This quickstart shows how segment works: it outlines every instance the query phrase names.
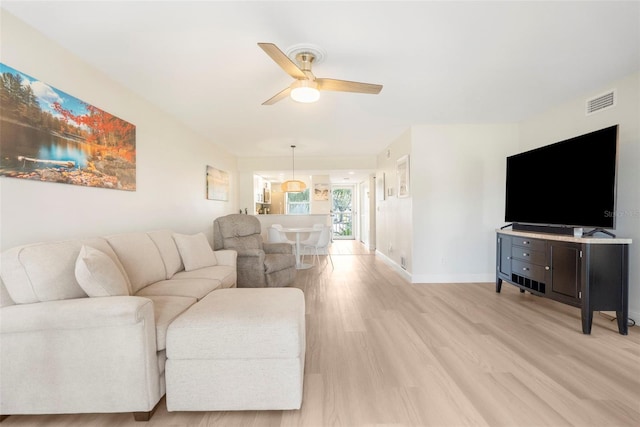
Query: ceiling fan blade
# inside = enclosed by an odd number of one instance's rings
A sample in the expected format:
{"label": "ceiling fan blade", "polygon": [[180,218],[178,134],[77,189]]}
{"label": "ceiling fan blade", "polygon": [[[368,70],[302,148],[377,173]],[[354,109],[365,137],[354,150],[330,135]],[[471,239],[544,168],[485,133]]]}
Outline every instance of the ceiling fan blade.
{"label": "ceiling fan blade", "polygon": [[272,105],[281,100],[289,96],[291,89],[292,88],[288,87],[283,90],[271,98],[266,101],[261,104],[263,105]]}
{"label": "ceiling fan blade", "polygon": [[285,54],[274,44],[270,43],[258,43],[259,46],[288,74],[292,77],[298,79],[307,79],[307,75]]}
{"label": "ceiling fan blade", "polygon": [[319,90],[334,91],[351,92],[371,94],[377,94],[382,90],[383,86],[381,85],[357,82],[322,78],[317,78],[316,81]]}

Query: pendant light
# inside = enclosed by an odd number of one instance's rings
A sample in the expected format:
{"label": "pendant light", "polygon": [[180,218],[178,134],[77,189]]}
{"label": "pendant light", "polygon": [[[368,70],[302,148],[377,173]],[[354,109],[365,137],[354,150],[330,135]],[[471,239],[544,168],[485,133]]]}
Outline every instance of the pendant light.
{"label": "pendant light", "polygon": [[295,156],[294,151],[296,147],[295,145],[291,145],[292,151],[292,180],[288,180],[282,183],[281,187],[283,192],[301,192],[306,189],[306,185],[303,181],[295,180]]}

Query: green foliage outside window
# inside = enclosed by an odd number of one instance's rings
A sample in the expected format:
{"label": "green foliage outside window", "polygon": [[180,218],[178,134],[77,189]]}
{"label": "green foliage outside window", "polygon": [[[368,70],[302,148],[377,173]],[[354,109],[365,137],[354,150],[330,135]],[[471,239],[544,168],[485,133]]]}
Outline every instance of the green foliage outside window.
{"label": "green foliage outside window", "polygon": [[287,214],[309,214],[310,210],[309,195],[309,188],[301,192],[295,193],[286,193]]}
{"label": "green foliage outside window", "polygon": [[332,198],[333,214],[334,218],[333,223],[334,236],[348,237],[352,236],[352,216],[351,212],[352,208],[352,200],[353,190],[351,189],[335,188],[332,191]]}
{"label": "green foliage outside window", "polygon": [[352,193],[353,193],[351,189],[345,189],[337,188],[332,191],[333,208],[334,212],[343,212],[351,210],[352,198]]}

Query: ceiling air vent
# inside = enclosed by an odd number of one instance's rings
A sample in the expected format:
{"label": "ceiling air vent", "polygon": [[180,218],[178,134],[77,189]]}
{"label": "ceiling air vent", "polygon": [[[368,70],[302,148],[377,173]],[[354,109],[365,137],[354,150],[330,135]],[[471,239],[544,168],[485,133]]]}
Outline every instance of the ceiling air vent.
{"label": "ceiling air vent", "polygon": [[586,107],[586,114],[589,115],[602,110],[610,108],[615,106],[615,91],[611,90],[606,93],[593,98],[587,100]]}

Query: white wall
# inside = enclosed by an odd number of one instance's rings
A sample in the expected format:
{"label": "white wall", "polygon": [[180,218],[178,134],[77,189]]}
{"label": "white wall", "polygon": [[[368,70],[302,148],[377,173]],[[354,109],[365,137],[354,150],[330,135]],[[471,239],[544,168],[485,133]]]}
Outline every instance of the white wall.
{"label": "white wall", "polygon": [[495,229],[504,224],[505,168],[505,158],[517,149],[518,127],[512,124],[472,125],[421,125],[412,127],[412,163],[411,182],[413,202],[413,260],[412,283],[463,282],[486,282],[495,280]]}
{"label": "white wall", "polygon": [[[522,122],[520,126],[520,151],[528,150],[613,125],[619,124],[619,144],[617,180],[617,212],[615,233],[619,237],[632,238],[635,242],[630,246],[629,261],[630,266],[629,285],[630,314],[636,321],[640,320],[640,142],[640,74],[635,74],[611,83],[575,99],[562,104]],[[586,100],[610,90],[615,88],[617,97],[616,106],[587,116],[585,112]]]}
{"label": "white wall", "polygon": [[[516,153],[518,146],[518,126],[513,124],[472,125],[458,124],[454,125],[416,125],[404,133],[379,155],[376,179],[384,172],[386,196],[384,201],[376,200],[376,250],[382,257],[399,269],[402,256],[406,257],[407,276],[412,283],[495,281],[495,229],[504,224],[505,160],[507,156]],[[398,198],[396,166],[397,159],[406,154],[410,154],[410,198]]]}
{"label": "white wall", "polygon": [[[420,159],[415,159],[411,153],[412,145],[412,132],[410,128],[401,135],[389,146],[378,155],[377,162],[376,179],[382,179],[384,173],[384,180],[385,196],[384,200],[376,200],[375,224],[376,230],[376,252],[395,266],[401,266],[401,257],[405,258],[406,271],[409,276],[413,269],[413,260],[412,247],[414,239],[419,239],[419,236],[414,236],[414,230],[412,224],[412,202],[417,197],[413,191],[414,175],[416,169],[423,167]],[[404,198],[397,198],[397,179],[396,168],[398,158],[410,154],[410,197]]]}
{"label": "white wall", "polygon": [[[211,240],[213,218],[237,211],[237,169],[235,157],[217,145],[185,129],[180,123],[103,75],[64,49],[3,10],[1,16],[0,60],[5,64],[136,125],[137,167],[137,190],[133,192],[22,180],[0,176],[0,248],[5,249],[16,245],[42,241],[101,235],[137,230],[141,231],[167,227],[179,232],[188,233],[204,231]],[[229,171],[231,180],[231,194],[228,202],[206,200],[206,165]]]}

